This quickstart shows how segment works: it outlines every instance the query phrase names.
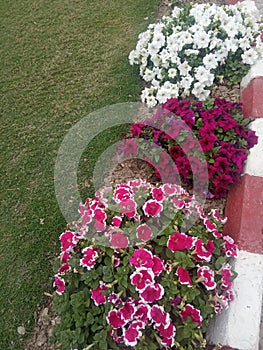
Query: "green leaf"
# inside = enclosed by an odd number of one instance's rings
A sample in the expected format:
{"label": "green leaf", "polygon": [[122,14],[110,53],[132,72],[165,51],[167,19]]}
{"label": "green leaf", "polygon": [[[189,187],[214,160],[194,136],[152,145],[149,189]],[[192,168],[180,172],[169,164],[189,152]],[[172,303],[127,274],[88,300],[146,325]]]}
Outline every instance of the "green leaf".
{"label": "green leaf", "polygon": [[112,267],[110,266],[103,266],[103,281],[107,283],[112,282],[114,278],[112,274]]}
{"label": "green leaf", "polygon": [[221,269],[222,265],[225,261],[225,258],[221,256],[216,260],[215,264],[215,268],[218,270]]}

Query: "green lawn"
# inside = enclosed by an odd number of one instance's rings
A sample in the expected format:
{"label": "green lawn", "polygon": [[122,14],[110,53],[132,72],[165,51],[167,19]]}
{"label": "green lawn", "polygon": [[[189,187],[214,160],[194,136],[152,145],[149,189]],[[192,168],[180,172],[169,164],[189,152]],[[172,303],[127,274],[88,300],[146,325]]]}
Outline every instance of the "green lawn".
{"label": "green lawn", "polygon": [[[0,63],[1,165],[1,222],[0,245],[0,349],[9,350],[23,349],[23,340],[29,333],[34,323],[33,315],[38,305],[44,302],[44,291],[50,291],[52,283],[52,261],[58,252],[58,238],[66,224],[57,205],[54,190],[53,175],[56,155],[63,138],[72,125],[91,112],[105,106],[120,102],[135,101],[139,99],[139,81],[133,68],[129,66],[127,56],[136,43],[138,33],[146,28],[147,24],[155,18],[159,0],[15,0],[0,0]],[[101,150],[94,149],[89,158],[87,174],[90,174],[92,163],[109,142],[119,137],[123,129],[110,133],[108,141],[101,142]],[[27,332],[24,338],[18,335],[17,327],[21,325],[25,325]]]}

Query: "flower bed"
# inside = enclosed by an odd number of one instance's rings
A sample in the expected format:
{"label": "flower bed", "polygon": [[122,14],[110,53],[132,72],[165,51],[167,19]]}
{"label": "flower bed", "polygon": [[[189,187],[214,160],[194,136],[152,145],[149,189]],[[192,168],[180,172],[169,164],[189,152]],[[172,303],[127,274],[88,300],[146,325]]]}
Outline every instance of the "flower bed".
{"label": "flower bed", "polygon": [[[205,182],[209,181],[207,198],[220,198],[225,197],[230,185],[238,181],[242,173],[249,151],[258,141],[254,131],[249,130],[250,119],[243,117],[241,104],[227,101],[223,99],[208,99],[204,102],[198,101],[183,100],[179,101],[174,98],[169,100],[150,118],[132,125],[131,132],[133,139],[124,140],[121,151],[124,155],[136,156],[143,150],[153,149],[159,146],[163,150],[158,157],[157,161],[154,165],[148,157],[147,162],[155,169],[155,173],[160,182],[162,176],[169,177],[168,173],[178,171],[183,183],[188,186],[193,184],[193,173],[198,175],[198,184],[194,186],[196,190],[205,188]],[[168,154],[175,164],[168,166]],[[201,172],[208,172],[206,176]]]}
{"label": "flower bed", "polygon": [[181,8],[175,7],[171,17],[164,16],[159,23],[149,25],[148,30],[140,34],[136,49],[131,52],[129,58],[131,64],[138,64],[140,68],[140,75],[148,85],[143,91],[141,97],[148,107],[152,107],[159,103],[165,103],[169,98],[186,97],[191,94],[203,101],[209,96],[211,88],[214,84],[223,83],[233,84],[239,82],[259,56],[262,51],[261,33],[263,28],[258,22],[260,18],[254,3],[250,1],[245,1],[236,5],[227,5],[221,6],[205,4],[193,4]]}
{"label": "flower bed", "polygon": [[179,186],[167,184],[160,186],[153,186],[143,180],[136,180],[123,184],[119,184],[113,189],[105,188],[93,198],[80,205],[80,220],[73,228],[69,229],[60,236],[61,248],[54,285],[57,295],[54,299],[55,307],[62,317],[61,322],[56,328],[55,339],[62,344],[63,349],[84,348],[91,345],[100,349],[118,349],[128,347],[139,349],[158,349],[162,347],[186,349],[196,349],[205,348],[204,335],[209,319],[228,306],[233,297],[232,290],[232,283],[235,273],[229,264],[229,258],[236,256],[236,247],[232,239],[221,234],[221,229],[225,219],[219,216],[217,210],[212,210],[209,216],[205,215],[195,199]]}

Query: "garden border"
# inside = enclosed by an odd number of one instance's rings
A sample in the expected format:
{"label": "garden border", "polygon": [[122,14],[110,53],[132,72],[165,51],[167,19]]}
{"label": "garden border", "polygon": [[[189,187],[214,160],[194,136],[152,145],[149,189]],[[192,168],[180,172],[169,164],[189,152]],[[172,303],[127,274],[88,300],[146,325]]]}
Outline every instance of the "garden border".
{"label": "garden border", "polygon": [[[258,144],[252,149],[248,158],[244,173],[239,183],[234,185],[230,190],[227,200],[226,209],[226,214],[228,220],[224,228],[224,232],[232,236],[238,245],[239,249],[237,258],[234,263],[234,269],[238,273],[238,277],[234,282],[234,289],[235,299],[228,310],[211,322],[207,335],[208,342],[211,344],[222,344],[224,350],[257,350],[259,345],[263,287],[263,175],[263,63],[263,59],[259,59],[251,68],[249,72],[243,79],[241,83],[241,101],[243,104],[243,112],[246,117],[252,118],[251,129],[255,131],[258,136]],[[238,2],[237,0],[227,0],[227,4],[234,4]]]}

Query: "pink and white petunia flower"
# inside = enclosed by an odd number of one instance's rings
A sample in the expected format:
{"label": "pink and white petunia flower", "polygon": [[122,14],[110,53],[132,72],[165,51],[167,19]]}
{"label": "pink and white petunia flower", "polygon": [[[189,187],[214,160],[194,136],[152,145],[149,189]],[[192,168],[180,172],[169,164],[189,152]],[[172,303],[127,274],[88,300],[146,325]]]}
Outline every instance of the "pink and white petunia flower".
{"label": "pink and white petunia flower", "polygon": [[128,327],[127,329],[123,329],[124,341],[125,345],[128,346],[135,347],[139,339],[142,335],[142,333],[137,323],[133,324],[132,322]]}
{"label": "pink and white petunia flower", "polygon": [[113,196],[114,200],[118,203],[125,201],[132,198],[132,191],[130,186],[126,184],[120,184],[118,185],[117,185],[114,191]]}
{"label": "pink and white petunia flower", "polygon": [[121,312],[117,310],[114,309],[109,312],[107,317],[106,318],[107,322],[113,329],[117,329],[122,327],[127,323],[124,319]]}
{"label": "pink and white petunia flower", "polygon": [[149,269],[143,268],[139,268],[130,276],[131,284],[135,285],[136,286],[136,290],[139,291],[143,290],[146,286],[153,283],[154,281],[154,276],[153,272]]}
{"label": "pink and white petunia flower", "polygon": [[204,224],[209,232],[213,232],[213,231],[217,230],[217,228],[216,224],[211,222],[207,217],[205,220],[204,218]]}
{"label": "pink and white petunia flower", "polygon": [[231,267],[229,264],[224,264],[222,267],[221,273],[222,277],[222,283],[221,288],[224,290],[230,290],[232,288],[233,284],[231,280],[232,276]]}
{"label": "pink and white petunia flower", "polygon": [[154,187],[151,191],[153,199],[159,202],[161,202],[165,199],[165,195],[162,187]]}
{"label": "pink and white petunia flower", "polygon": [[152,199],[151,199],[147,201],[146,201],[142,209],[146,216],[150,217],[155,217],[159,216],[163,209],[163,205],[157,201]]}
{"label": "pink and white petunia flower", "polygon": [[69,264],[67,263],[63,263],[59,269],[58,272],[58,274],[62,274],[71,270],[71,268]]}
{"label": "pink and white petunia flower", "polygon": [[136,202],[132,199],[126,199],[128,200],[124,200],[120,202],[119,201],[120,213],[121,215],[125,215],[129,218],[134,218],[137,214],[137,206]]}
{"label": "pink and white petunia flower", "polygon": [[193,284],[188,271],[180,266],[179,266],[176,271],[176,274],[178,277],[179,282],[184,285],[188,285],[186,286],[191,287],[193,286]]}
{"label": "pink and white petunia flower", "polygon": [[203,244],[205,243],[200,239],[197,239],[194,243],[195,248],[196,252],[195,259],[198,261],[205,261],[209,262],[211,260],[213,252],[214,252],[215,248],[213,241],[208,239],[208,240],[207,244]]}
{"label": "pink and white petunia flower", "polygon": [[201,283],[205,286],[207,290],[212,290],[216,288],[216,284],[214,280],[214,271],[212,270],[207,266],[199,266],[197,270],[197,274],[198,278],[204,277]]}
{"label": "pink and white petunia flower", "polygon": [[64,293],[65,289],[65,280],[58,275],[55,275],[55,280],[53,284],[53,287],[57,287],[56,292],[57,294],[62,295]]}
{"label": "pink and white petunia flower", "polygon": [[196,322],[198,324],[197,328],[201,328],[202,324],[202,317],[200,311],[190,304],[187,304],[181,312],[181,315],[184,322],[186,321],[189,316],[191,318],[192,322]]}
{"label": "pink and white petunia flower", "polygon": [[112,219],[112,226],[116,227],[120,227],[122,222],[122,218],[118,216],[114,216]]}
{"label": "pink and white petunia flower", "polygon": [[139,249],[135,250],[129,261],[131,265],[135,266],[137,268],[141,267],[152,268],[154,264],[153,260],[153,256],[151,252],[149,250],[145,249]]}
{"label": "pink and white petunia flower", "polygon": [[108,289],[108,288],[101,280],[99,285],[96,289],[92,289],[91,292],[91,297],[94,302],[96,306],[103,304],[105,304],[107,299],[106,298],[105,294],[102,292]]}
{"label": "pink and white petunia flower", "polygon": [[147,285],[145,288],[140,294],[140,296],[143,300],[144,302],[151,303],[157,300],[163,299],[162,298],[164,294],[164,289],[161,284],[155,283],[157,284]]}
{"label": "pink and white petunia flower", "polygon": [[80,258],[80,265],[87,268],[87,270],[90,270],[95,266],[96,262],[97,257],[98,259],[98,254],[96,250],[92,247],[87,247],[83,249],[82,252],[84,256],[81,260]]}
{"label": "pink and white petunia flower", "polygon": [[126,301],[123,306],[119,309],[119,311],[121,314],[124,320],[127,322],[131,320],[136,310],[134,303],[131,301]]}
{"label": "pink and white petunia flower", "polygon": [[163,307],[158,305],[153,305],[150,311],[150,316],[152,321],[155,322],[156,325],[165,324],[169,321],[169,314],[165,312]]}
{"label": "pink and white petunia flower", "polygon": [[78,241],[76,236],[75,233],[74,233],[70,231],[66,231],[60,235],[61,246],[61,250],[64,251],[71,251],[76,245]]}
{"label": "pink and white petunia flower", "polygon": [[176,232],[174,232],[173,235],[170,235],[167,243],[167,247],[173,252],[177,251],[181,251],[187,249],[191,249],[193,245],[194,239],[193,241],[193,237],[189,236],[184,233]]}
{"label": "pink and white petunia flower", "polygon": [[175,343],[174,337],[170,337],[172,338],[163,338],[161,342],[161,344],[163,347],[170,348],[174,347]]}
{"label": "pink and white petunia flower", "polygon": [[183,209],[185,206],[185,201],[182,199],[173,198],[171,201],[176,209]]}
{"label": "pink and white petunia flower", "polygon": [[127,248],[127,247],[129,243],[128,237],[124,235],[122,231],[118,231],[113,233],[112,232],[110,239],[111,246],[114,248],[118,248],[123,249]]}
{"label": "pink and white petunia flower", "polygon": [[166,324],[161,324],[156,326],[156,328],[159,332],[160,336],[164,338],[171,338],[175,336],[176,330],[175,325],[174,327],[173,323],[171,319],[169,319]]}
{"label": "pink and white petunia flower", "polygon": [[158,276],[164,269],[164,264],[163,260],[156,256],[153,256],[153,264],[152,268],[151,268],[154,274],[154,275]]}
{"label": "pink and white petunia flower", "polygon": [[146,224],[142,224],[136,228],[136,234],[137,238],[142,240],[146,242],[147,241],[152,237],[152,231],[150,227]]}
{"label": "pink and white petunia flower", "polygon": [[236,257],[237,255],[237,247],[233,239],[229,236],[227,235],[223,237],[224,245],[222,252],[228,257]]}
{"label": "pink and white petunia flower", "polygon": [[116,295],[118,294],[113,293],[109,295],[108,298],[108,302],[112,303],[115,307],[121,304],[122,304],[122,300]]}
{"label": "pink and white petunia flower", "polygon": [[135,319],[141,320],[145,325],[148,324],[150,316],[150,310],[151,310],[149,305],[147,304],[140,304],[137,306],[137,310],[135,311],[134,318]]}
{"label": "pink and white petunia flower", "polygon": [[219,214],[219,210],[217,209],[212,209],[211,212],[213,217],[218,221],[222,222],[224,225],[227,221],[227,218],[225,217],[221,217]]}
{"label": "pink and white petunia flower", "polygon": [[113,340],[117,343],[123,343],[124,341],[124,336],[122,335],[118,335],[119,331],[119,330],[118,328],[118,333],[116,329],[111,329],[110,331],[109,329],[109,334],[111,335]]}

